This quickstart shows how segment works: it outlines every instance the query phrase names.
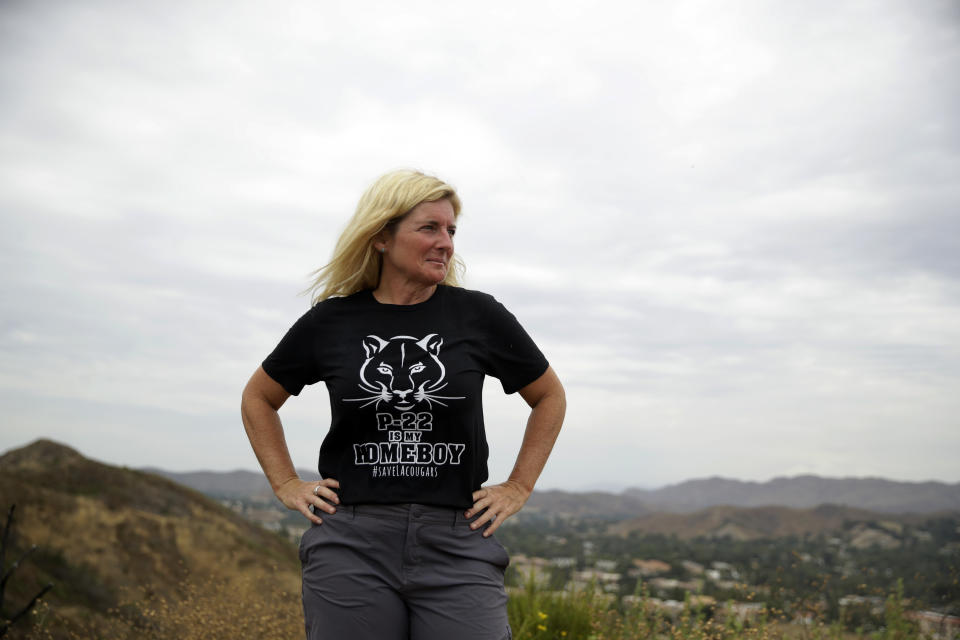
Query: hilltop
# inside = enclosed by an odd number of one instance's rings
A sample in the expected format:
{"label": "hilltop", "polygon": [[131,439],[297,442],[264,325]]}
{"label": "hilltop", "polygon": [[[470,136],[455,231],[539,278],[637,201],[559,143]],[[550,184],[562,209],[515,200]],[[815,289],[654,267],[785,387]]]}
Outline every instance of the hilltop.
{"label": "hilltop", "polygon": [[299,600],[299,563],[294,545],[242,518],[204,495],[153,474],[94,462],[69,447],[43,439],[0,456],[0,505],[5,513],[11,504],[17,504],[14,557],[32,543],[39,547],[16,574],[5,592],[9,607],[22,605],[41,584],[52,581],[56,587],[45,597],[47,612],[34,619],[43,619],[45,638],[113,637],[192,638],[216,629],[215,637],[296,637],[302,634]]}

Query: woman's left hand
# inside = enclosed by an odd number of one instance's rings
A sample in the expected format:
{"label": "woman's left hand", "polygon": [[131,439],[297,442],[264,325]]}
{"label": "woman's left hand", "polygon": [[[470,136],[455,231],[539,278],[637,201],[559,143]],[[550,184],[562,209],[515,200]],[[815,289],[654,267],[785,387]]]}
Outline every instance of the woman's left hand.
{"label": "woman's left hand", "polygon": [[475,530],[487,523],[491,523],[483,532],[483,537],[488,537],[494,533],[506,519],[519,511],[530,496],[530,492],[516,482],[509,480],[500,484],[482,488],[471,495],[474,501],[473,506],[465,512],[465,517],[472,518],[478,514],[482,514],[469,526]]}

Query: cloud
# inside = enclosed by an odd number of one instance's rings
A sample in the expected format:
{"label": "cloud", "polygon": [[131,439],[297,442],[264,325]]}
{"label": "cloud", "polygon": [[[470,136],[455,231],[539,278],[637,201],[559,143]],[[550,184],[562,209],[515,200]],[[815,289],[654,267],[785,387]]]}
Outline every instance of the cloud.
{"label": "cloud", "polygon": [[[954,79],[958,29],[954,3],[817,3],[785,7],[745,2],[721,8],[706,2],[572,6],[494,3],[481,9],[432,3],[348,5],[192,2],[155,5],[95,3],[8,3],[0,22],[0,335],[0,392],[18,426],[0,436],[0,449],[24,443],[28,434],[61,436],[88,453],[131,464],[149,450],[168,468],[253,466],[235,415],[239,388],[308,302],[297,295],[311,270],[324,263],[359,194],[379,172],[403,165],[435,172],[457,185],[465,205],[457,241],[471,287],[491,292],[515,313],[561,373],[570,397],[570,416],[542,486],[658,484],[714,473],[758,480],[788,471],[959,480],[950,455],[960,444],[950,421],[959,411],[954,389],[960,372],[957,240],[960,82]],[[494,478],[508,474],[524,422],[523,402],[486,393]],[[283,408],[297,464],[311,467],[329,414],[322,390]],[[193,454],[165,444],[166,429],[187,439],[205,429]],[[218,458],[202,457],[219,442]]]}

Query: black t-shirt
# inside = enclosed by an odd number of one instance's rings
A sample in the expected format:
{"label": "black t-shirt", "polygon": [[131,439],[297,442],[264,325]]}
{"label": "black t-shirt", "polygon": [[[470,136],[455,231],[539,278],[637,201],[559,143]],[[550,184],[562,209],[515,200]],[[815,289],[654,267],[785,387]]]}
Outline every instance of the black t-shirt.
{"label": "black t-shirt", "polygon": [[322,381],[328,386],[332,423],[319,451],[320,476],[337,479],[341,485],[339,495],[343,504],[412,502],[461,508],[472,505],[472,493],[487,480],[487,447],[482,410],[482,387],[486,374],[499,379],[506,393],[513,393],[537,379],[549,364],[515,317],[491,296],[485,293],[441,285],[427,301],[413,305],[379,304],[370,290],[319,302],[295,323],[262,365],[267,374],[295,396],[307,385]]}

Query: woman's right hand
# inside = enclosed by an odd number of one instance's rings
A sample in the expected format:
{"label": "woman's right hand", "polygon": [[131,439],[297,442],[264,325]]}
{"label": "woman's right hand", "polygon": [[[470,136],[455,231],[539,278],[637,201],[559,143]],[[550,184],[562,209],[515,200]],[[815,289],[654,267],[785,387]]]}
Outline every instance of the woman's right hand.
{"label": "woman's right hand", "polygon": [[332,514],[336,512],[335,505],[339,504],[339,498],[335,490],[341,486],[337,480],[329,478],[311,482],[302,481],[298,478],[292,478],[280,486],[275,492],[278,498],[288,509],[299,511],[311,522],[318,525],[322,523],[322,519],[310,510],[309,506],[314,506],[316,510]]}

